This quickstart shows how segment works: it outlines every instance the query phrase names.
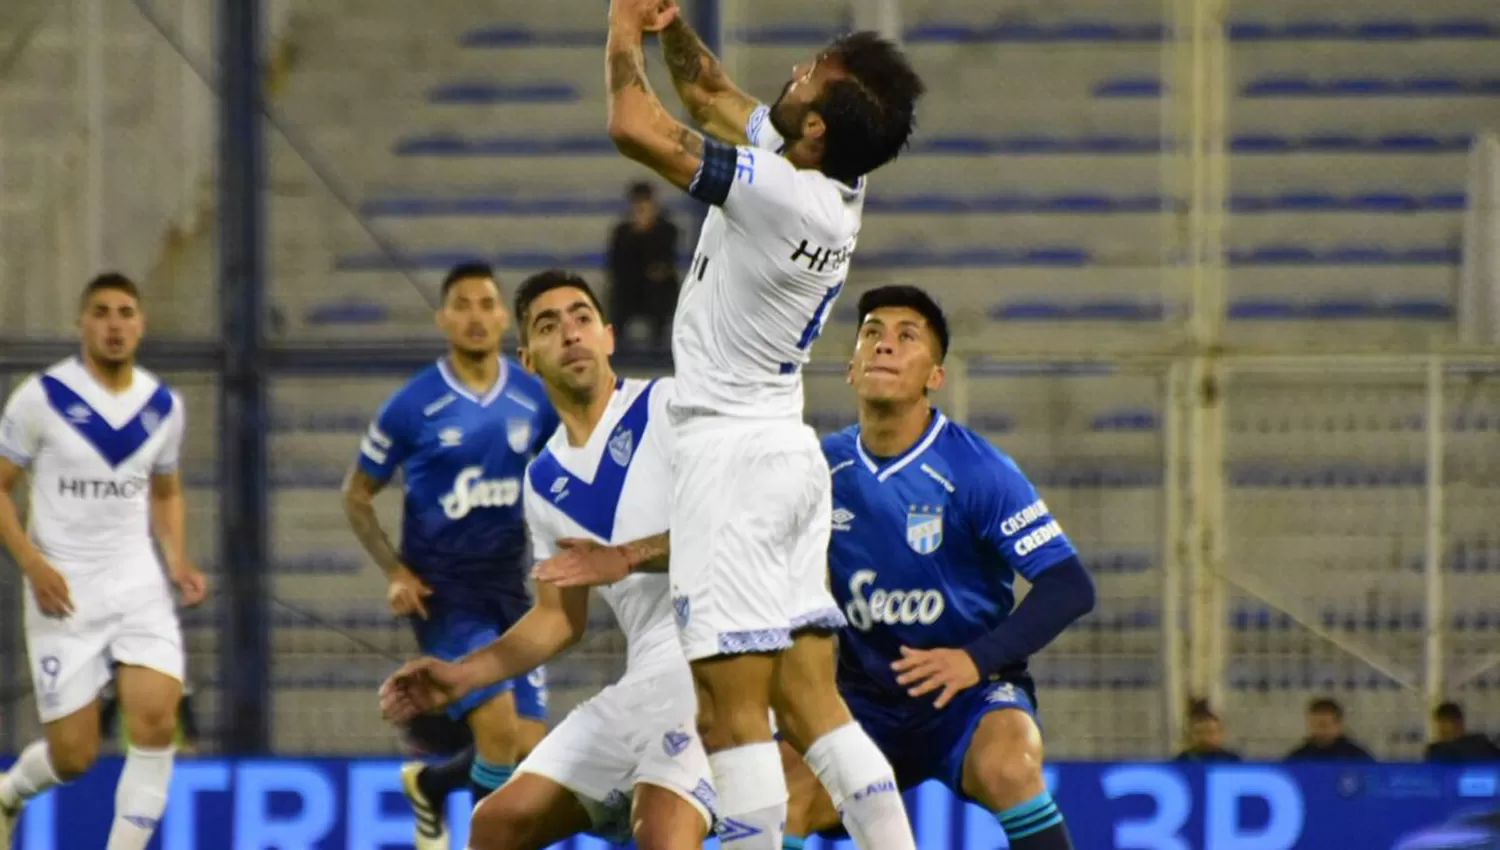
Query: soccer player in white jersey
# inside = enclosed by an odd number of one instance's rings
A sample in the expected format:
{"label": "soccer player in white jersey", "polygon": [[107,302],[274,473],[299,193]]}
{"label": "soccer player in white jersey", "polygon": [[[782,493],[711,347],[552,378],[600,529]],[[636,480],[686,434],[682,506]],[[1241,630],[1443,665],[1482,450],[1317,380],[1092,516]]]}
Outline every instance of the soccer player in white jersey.
{"label": "soccer player in white jersey", "polygon": [[[714,796],[708,760],[694,728],[696,708],[691,674],[677,639],[666,575],[639,573],[600,590],[627,636],[627,667],[622,679],[576,709],[521,763],[512,779],[475,809],[470,841],[472,850],[538,850],[585,830],[647,850],[699,848],[711,827]],[[609,363],[615,339],[587,282],[566,272],[550,271],[528,278],[517,291],[515,312],[521,334],[523,364],[540,375],[562,424],[527,470],[524,505],[535,558],[543,560],[568,547],[613,544],[664,533],[671,512],[670,431],[666,410],[671,381],[618,380]],[[540,583],[536,606],[496,641],[453,663],[427,657],[402,668],[381,688],[385,715],[405,723],[414,713],[437,710],[477,688],[520,675],[554,657],[583,636],[587,624],[588,588],[564,589]]]}
{"label": "soccer player in white jersey", "polygon": [[[25,625],[32,677],[45,738],[28,746],[0,781],[0,847],[8,850],[16,820],[25,801],[86,771],[97,757],[100,741],[100,695],[116,663],[115,682],[131,744],[118,785],[107,850],[144,850],[166,806],[174,755],[173,744],[185,666],[183,645],[169,581],[180,590],[185,605],[198,604],[206,595],[206,579],[186,557],[184,503],[177,466],[185,423],[182,399],[133,360],[145,326],[137,285],[120,274],[104,274],[89,283],[81,299],[81,353],[25,380],[13,393],[0,420],[0,538],[26,577]],[[24,528],[11,493],[24,472],[29,476],[30,523]],[[160,562],[153,549],[152,530],[166,562]]]}
{"label": "soccer player in white jersey", "polygon": [[[827,587],[830,481],[816,434],[802,423],[802,367],[841,289],[859,233],[866,175],[895,158],[909,140],[922,83],[899,48],[868,31],[844,36],[798,67],[773,107],[759,105],[733,85],[669,0],[613,0],[606,48],[610,137],[621,152],[711,206],[677,306],[673,345],[676,385],[671,409],[675,430],[671,578],[680,637],[692,666],[703,709],[700,723],[720,794],[720,838],[729,850],[780,850],[787,792],[767,710],[774,706],[781,732],[812,764],[864,850],[896,850],[915,846],[890,766],[849,714],[835,687],[833,631],[845,622]],[[675,121],[649,87],[642,59],[642,33],[659,31],[678,92],[709,138]]]}

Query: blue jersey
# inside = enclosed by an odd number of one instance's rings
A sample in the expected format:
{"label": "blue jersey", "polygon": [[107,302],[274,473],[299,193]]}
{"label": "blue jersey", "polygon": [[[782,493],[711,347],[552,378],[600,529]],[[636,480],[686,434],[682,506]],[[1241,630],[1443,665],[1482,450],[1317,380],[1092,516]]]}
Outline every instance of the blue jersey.
{"label": "blue jersey", "polygon": [[[829,559],[831,587],[850,624],[840,635],[839,680],[842,688],[880,698],[895,707],[904,702],[916,714],[931,711],[932,695],[911,701],[889,667],[904,646],[919,649],[964,647],[1002,624],[1013,609],[1015,574],[1031,578],[1076,553],[1045,504],[1012,459],[978,435],[934,410],[929,428],[907,453],[892,459],[873,458],[862,447],[857,426],[827,436],[822,443],[832,473],[833,519]],[[1024,661],[1000,673],[999,679],[1017,679],[1027,675]]]}
{"label": "blue jersey", "polygon": [[445,359],[419,373],[384,404],[361,444],[359,468],[378,481],[388,481],[399,468],[405,485],[400,554],[402,561],[434,589],[438,605],[492,606],[498,597],[526,600],[527,540],[523,517],[522,494],[525,468],[559,423],[538,379],[503,357],[498,379],[488,392],[478,397],[452,374]]}

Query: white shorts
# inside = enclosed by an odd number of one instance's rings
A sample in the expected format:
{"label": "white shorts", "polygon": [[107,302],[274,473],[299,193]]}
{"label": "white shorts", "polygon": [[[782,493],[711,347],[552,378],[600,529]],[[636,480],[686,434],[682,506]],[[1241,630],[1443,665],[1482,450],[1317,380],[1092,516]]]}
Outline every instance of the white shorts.
{"label": "white shorts", "polygon": [[792,633],[803,628],[838,629],[846,622],[828,588],[827,552],[831,527],[831,486],[829,470],[815,432],[800,422],[697,417],[684,422],[675,429],[674,480],[670,574],[674,606],[682,644],[689,661],[737,653],[776,651],[790,647]]}
{"label": "white shorts", "polygon": [[74,611],[68,618],[47,617],[38,609],[29,582],[26,588],[25,624],[28,653],[40,720],[45,724],[67,717],[91,704],[111,678],[113,663],[152,668],[182,682],[185,665],[183,643],[174,602],[165,580],[124,587],[115,582],[91,577],[68,584]]}
{"label": "white shorts", "polygon": [[684,668],[657,676],[611,685],[567,715],[518,766],[517,772],[544,776],[572,791],[590,814],[595,835],[624,844],[631,839],[631,806],[635,787],[642,783],[662,787],[679,795],[703,815],[706,835],[714,822],[715,793],[708,759],[696,730],[696,701],[690,673]]}

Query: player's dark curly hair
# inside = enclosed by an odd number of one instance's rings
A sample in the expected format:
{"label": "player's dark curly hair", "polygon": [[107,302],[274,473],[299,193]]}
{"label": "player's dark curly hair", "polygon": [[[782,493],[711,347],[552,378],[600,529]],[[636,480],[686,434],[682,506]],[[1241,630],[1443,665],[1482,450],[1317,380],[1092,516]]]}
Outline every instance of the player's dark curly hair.
{"label": "player's dark curly hair", "polygon": [[587,297],[591,305],[602,321],[608,321],[599,300],[588,282],[577,274],[559,269],[551,269],[528,277],[518,287],[514,301],[514,312],[520,337],[524,345],[530,318],[529,312],[532,304],[538,297],[550,291],[561,288],[575,288],[581,290]]}
{"label": "player's dark curly hair", "polygon": [[889,285],[868,290],[860,296],[857,307],[860,323],[874,310],[883,308],[900,307],[912,309],[924,318],[939,343],[935,360],[941,364],[946,356],[950,340],[949,329],[945,314],[935,300],[921,288],[908,285]]}
{"label": "player's dark curly hair", "polygon": [[842,37],[832,44],[827,52],[850,76],[827,85],[820,99],[811,106],[827,125],[821,170],[830,177],[851,184],[859,178],[895,159],[908,144],[915,127],[915,107],[926,88],[899,46],[871,31],[860,31]]}

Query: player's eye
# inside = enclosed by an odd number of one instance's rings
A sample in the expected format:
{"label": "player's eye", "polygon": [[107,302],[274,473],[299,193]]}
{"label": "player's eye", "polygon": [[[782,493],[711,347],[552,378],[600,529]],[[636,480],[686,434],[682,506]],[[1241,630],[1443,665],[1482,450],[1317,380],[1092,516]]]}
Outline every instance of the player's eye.
{"label": "player's eye", "polygon": [[903,331],[900,337],[903,341],[913,342],[917,340],[917,333],[910,331]]}

